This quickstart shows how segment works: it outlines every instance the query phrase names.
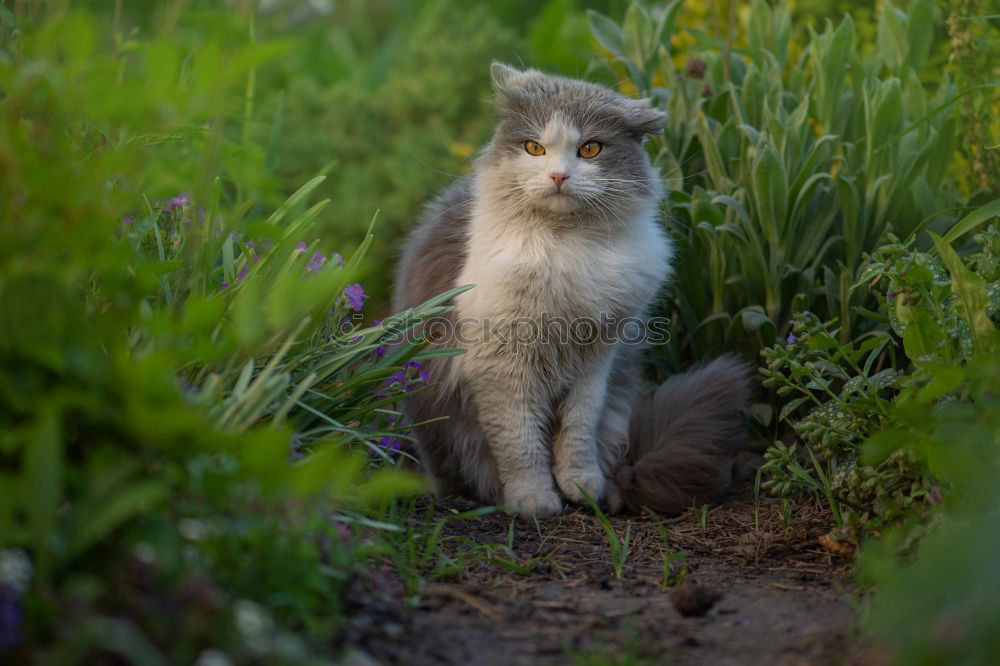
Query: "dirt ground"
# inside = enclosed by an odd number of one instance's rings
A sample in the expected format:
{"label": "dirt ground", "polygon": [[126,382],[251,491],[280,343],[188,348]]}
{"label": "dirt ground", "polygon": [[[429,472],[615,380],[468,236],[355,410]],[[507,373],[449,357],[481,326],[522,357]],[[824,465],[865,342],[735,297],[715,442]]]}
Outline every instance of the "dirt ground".
{"label": "dirt ground", "polygon": [[[518,562],[532,572],[515,572],[495,562],[480,561],[464,568],[459,579],[428,581],[416,608],[404,620],[401,636],[377,639],[364,647],[379,663],[418,666],[442,665],[631,664],[815,666],[847,662],[853,592],[847,563],[818,544],[817,539],[829,529],[830,517],[814,499],[793,504],[786,524],[778,500],[762,497],[756,517],[753,496],[749,492],[724,504],[663,521],[648,515],[611,517],[619,536],[631,529],[631,549],[619,580],[614,573],[607,537],[597,518],[583,509],[541,521],[514,520],[513,547]],[[443,535],[464,537],[478,544],[506,544],[512,517],[498,512],[483,517],[446,523]],[[664,561],[660,522],[666,527],[671,552],[684,553],[669,562],[671,576],[676,577],[686,565],[683,586],[661,591]],[[693,593],[714,602],[704,615],[685,617],[674,606]],[[437,518],[474,508],[470,502],[452,498],[434,507]]]}

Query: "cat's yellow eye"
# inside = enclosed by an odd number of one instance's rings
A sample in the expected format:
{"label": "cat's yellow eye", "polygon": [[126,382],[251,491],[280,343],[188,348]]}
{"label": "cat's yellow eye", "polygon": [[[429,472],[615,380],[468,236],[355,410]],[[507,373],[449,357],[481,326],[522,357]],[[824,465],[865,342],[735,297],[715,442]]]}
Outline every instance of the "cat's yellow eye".
{"label": "cat's yellow eye", "polygon": [[540,156],[546,153],[544,146],[534,141],[529,140],[524,143],[525,151],[534,156]]}
{"label": "cat's yellow eye", "polygon": [[602,146],[599,142],[593,141],[589,141],[581,146],[578,151],[579,156],[583,158],[592,158],[601,152]]}

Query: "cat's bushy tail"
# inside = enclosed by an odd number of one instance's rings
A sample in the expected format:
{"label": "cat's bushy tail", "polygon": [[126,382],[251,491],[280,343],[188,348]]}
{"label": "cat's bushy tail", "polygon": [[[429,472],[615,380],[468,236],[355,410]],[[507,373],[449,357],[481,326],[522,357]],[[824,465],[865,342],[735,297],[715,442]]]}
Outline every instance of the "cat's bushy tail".
{"label": "cat's bushy tail", "polygon": [[711,501],[725,491],[732,482],[737,453],[747,449],[750,435],[741,413],[749,407],[751,395],[750,367],[733,357],[724,356],[682,375],[674,377],[639,399],[634,408],[630,423],[628,455],[615,480],[625,504],[632,512],[647,508],[662,514],[677,514],[697,503]]}

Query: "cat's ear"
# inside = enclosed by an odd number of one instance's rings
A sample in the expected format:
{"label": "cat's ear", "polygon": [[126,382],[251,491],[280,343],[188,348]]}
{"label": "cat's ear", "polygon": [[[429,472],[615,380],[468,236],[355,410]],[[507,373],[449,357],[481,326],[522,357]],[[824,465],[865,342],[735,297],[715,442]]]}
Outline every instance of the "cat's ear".
{"label": "cat's ear", "polygon": [[499,61],[494,61],[491,65],[491,79],[494,92],[498,95],[502,95],[509,94],[511,90],[517,87],[517,83],[524,76],[524,72]]}
{"label": "cat's ear", "polygon": [[638,135],[652,134],[659,134],[663,132],[667,123],[667,114],[653,106],[650,98],[635,100],[630,100],[626,113],[629,123]]}
{"label": "cat's ear", "polygon": [[523,103],[527,95],[525,84],[532,74],[533,70],[522,71],[500,62],[496,61],[491,64],[491,79],[497,107],[501,109],[518,106]]}

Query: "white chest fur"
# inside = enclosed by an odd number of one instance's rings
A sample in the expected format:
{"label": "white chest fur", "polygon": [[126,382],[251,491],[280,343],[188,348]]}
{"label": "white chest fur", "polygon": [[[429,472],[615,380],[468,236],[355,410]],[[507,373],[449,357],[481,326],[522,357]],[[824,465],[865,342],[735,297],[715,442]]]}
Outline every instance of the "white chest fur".
{"label": "white chest fur", "polygon": [[616,319],[641,315],[668,274],[671,249],[665,236],[651,211],[608,230],[567,227],[554,228],[541,221],[492,219],[485,211],[477,210],[472,221],[467,259],[458,284],[476,284],[475,288],[457,297],[458,316],[465,319],[560,317],[566,319],[611,317]]}

